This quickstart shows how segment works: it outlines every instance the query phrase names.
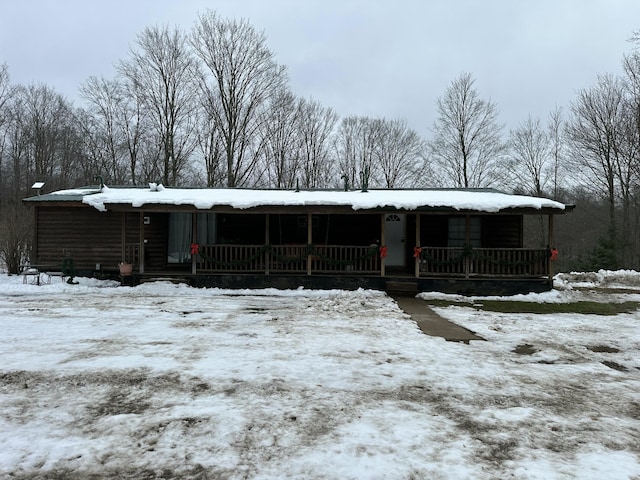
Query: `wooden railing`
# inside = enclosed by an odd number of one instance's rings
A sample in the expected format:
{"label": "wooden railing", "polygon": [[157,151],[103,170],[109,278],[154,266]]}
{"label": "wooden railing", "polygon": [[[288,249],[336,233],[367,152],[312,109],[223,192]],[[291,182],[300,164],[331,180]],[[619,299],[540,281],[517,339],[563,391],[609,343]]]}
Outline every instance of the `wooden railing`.
{"label": "wooden railing", "polygon": [[[298,274],[317,273],[340,274],[381,274],[381,261],[377,247],[363,246],[313,245],[239,245],[218,244],[214,245],[200,245],[197,260],[197,272],[226,272],[275,274],[280,273]],[[544,249],[493,248],[445,247],[422,247],[419,257],[419,275],[423,277],[436,276],[469,277],[543,277],[549,275],[549,253]]]}
{"label": "wooden railing", "polygon": [[469,277],[473,276],[536,277],[549,276],[549,255],[547,250],[541,249],[499,248],[421,247],[419,276],[460,276]]}
{"label": "wooden railing", "polygon": [[347,273],[352,272],[372,274],[380,273],[380,260],[377,247],[359,246],[346,246],[324,245],[318,246],[296,245],[275,245],[271,246],[257,245],[200,245],[197,267],[198,271],[235,272],[290,273],[304,274],[309,271],[317,273]]}
{"label": "wooden railing", "polygon": [[371,274],[380,272],[380,260],[377,246],[315,246],[311,258],[313,271],[332,273],[364,273]]}
{"label": "wooden railing", "polygon": [[218,245],[200,245],[197,268],[201,271],[249,272],[264,272],[266,267],[265,256],[265,247],[260,245],[228,245],[220,244]]}
{"label": "wooden railing", "polygon": [[268,251],[269,265],[269,271],[276,273],[307,273],[307,247],[304,245],[275,245],[270,247]]}

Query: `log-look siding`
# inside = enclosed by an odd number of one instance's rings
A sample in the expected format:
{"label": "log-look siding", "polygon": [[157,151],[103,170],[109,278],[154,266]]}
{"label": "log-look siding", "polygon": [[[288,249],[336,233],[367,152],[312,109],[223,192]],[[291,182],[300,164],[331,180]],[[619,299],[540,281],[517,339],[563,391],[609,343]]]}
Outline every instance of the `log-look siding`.
{"label": "log-look siding", "polygon": [[89,270],[94,270],[98,262],[103,269],[116,269],[121,257],[122,240],[121,235],[121,214],[112,212],[99,212],[90,207],[84,206],[76,207],[56,207],[36,208],[36,219],[37,229],[34,256],[37,264],[52,267],[61,266],[63,257],[72,256],[76,269]]}
{"label": "log-look siding", "polygon": [[[138,271],[140,264],[140,252],[144,251],[145,271],[162,271],[166,266],[166,233],[168,226],[168,217],[166,213],[141,214],[140,212],[100,212],[89,206],[65,207],[46,206],[36,208],[37,233],[34,256],[38,264],[53,268],[62,264],[63,257],[72,256],[75,268],[79,270],[94,270],[99,263],[102,270],[117,270],[119,263],[123,260],[134,264],[134,268]],[[123,217],[124,219],[124,242],[123,239]],[[143,228],[145,235],[140,235]],[[146,216],[147,223],[143,224]]]}
{"label": "log-look siding", "polygon": [[[166,267],[167,251],[166,233],[168,230],[168,214],[164,213],[153,213],[128,212],[121,214],[125,216],[125,248],[124,253],[126,261],[134,264],[134,268],[137,272],[140,267],[140,252],[144,250],[144,257],[145,271],[149,272],[162,270]],[[141,228],[145,234],[141,235]],[[141,249],[141,242],[145,246]]]}

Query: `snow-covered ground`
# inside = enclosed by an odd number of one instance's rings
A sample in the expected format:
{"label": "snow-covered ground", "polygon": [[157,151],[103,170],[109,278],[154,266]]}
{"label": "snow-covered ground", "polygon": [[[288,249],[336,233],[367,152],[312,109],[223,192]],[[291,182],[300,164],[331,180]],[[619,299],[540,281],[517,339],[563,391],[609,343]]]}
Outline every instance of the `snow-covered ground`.
{"label": "snow-covered ground", "polygon": [[[132,288],[80,278],[78,284],[24,285],[20,277],[0,275],[0,478],[78,479],[82,478],[361,479],[551,479],[555,478],[606,479],[640,478],[640,313],[613,316],[497,314],[466,307],[437,308],[439,314],[480,334],[488,340],[457,344],[423,334],[385,293],[370,291],[226,291],[157,283]],[[585,299],[610,302],[640,299],[640,274],[633,272],[600,272],[592,274],[558,276],[553,292],[513,298],[555,302]]]}

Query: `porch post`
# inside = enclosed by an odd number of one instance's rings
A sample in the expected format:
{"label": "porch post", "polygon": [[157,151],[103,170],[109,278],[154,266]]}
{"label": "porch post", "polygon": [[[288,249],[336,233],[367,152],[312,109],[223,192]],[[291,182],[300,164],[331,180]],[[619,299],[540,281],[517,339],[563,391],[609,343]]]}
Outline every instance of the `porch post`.
{"label": "porch post", "polygon": [[144,273],[145,271],[144,256],[145,258],[145,250],[144,217],[144,212],[140,210],[139,217],[139,223],[140,227],[139,230],[140,234],[139,259],[139,273]]}
{"label": "porch post", "polygon": [[[265,247],[270,246],[270,218],[269,213],[265,213],[265,239],[264,243]],[[265,262],[265,275],[269,275],[270,271],[270,254],[269,250],[265,250],[265,256],[264,254]]]}
{"label": "porch post", "polygon": [[[415,246],[420,248],[421,244],[421,236],[420,232],[421,226],[421,214],[416,212],[415,228],[416,232],[415,233]],[[420,275],[420,263],[421,259],[419,254],[415,258],[415,276],[417,279]]]}
{"label": "porch post", "polygon": [[[471,222],[469,213],[465,217],[465,251],[467,251],[470,246],[471,240],[470,234]],[[471,259],[466,256],[464,258],[464,262],[465,278],[469,278],[471,262]]]}
{"label": "porch post", "polygon": [[[308,212],[307,221],[307,245],[312,245],[313,241],[312,234],[312,214]],[[307,275],[311,275],[312,259],[311,253],[307,251]]]}
{"label": "porch post", "polygon": [[127,261],[126,256],[126,217],[127,213],[122,211],[121,218],[121,262],[125,262]]}
{"label": "porch post", "polygon": [[[197,214],[192,212],[192,231],[191,236],[192,240],[191,243],[197,243],[198,236],[197,234],[198,230],[197,219]],[[191,272],[194,276],[197,272],[197,255],[191,254]]]}
{"label": "porch post", "polygon": [[[553,230],[554,226],[553,221],[553,214],[548,214],[548,248],[554,248]],[[550,254],[547,259],[548,267],[548,272],[550,281],[551,283],[554,274],[553,263],[551,260]]]}
{"label": "porch post", "polygon": [[[386,240],[385,241],[386,228],[386,224],[385,220],[386,214],[382,212],[381,217],[381,228],[380,243],[380,247],[385,246]],[[381,276],[384,277],[386,273],[385,270],[385,257],[380,257],[380,264]],[[378,253],[375,254],[378,255]]]}

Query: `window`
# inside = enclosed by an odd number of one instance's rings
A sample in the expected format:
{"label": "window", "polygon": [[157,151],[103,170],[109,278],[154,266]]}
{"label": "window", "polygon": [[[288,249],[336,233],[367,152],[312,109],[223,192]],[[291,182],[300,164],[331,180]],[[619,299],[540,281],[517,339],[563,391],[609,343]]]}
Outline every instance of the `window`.
{"label": "window", "polygon": [[[182,263],[187,263],[191,261],[191,253],[190,248],[192,236],[192,213],[169,213],[168,253],[167,262],[171,264]],[[199,213],[197,219],[198,231],[197,238],[197,242],[201,244],[212,244],[216,243],[216,214],[208,213]]]}
{"label": "window", "polygon": [[[457,216],[448,218],[448,247],[462,247],[467,244],[466,227],[466,217],[462,216]],[[469,218],[470,222],[469,243],[472,247],[481,247],[481,218],[477,216]]]}

